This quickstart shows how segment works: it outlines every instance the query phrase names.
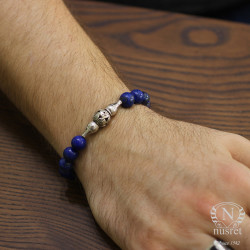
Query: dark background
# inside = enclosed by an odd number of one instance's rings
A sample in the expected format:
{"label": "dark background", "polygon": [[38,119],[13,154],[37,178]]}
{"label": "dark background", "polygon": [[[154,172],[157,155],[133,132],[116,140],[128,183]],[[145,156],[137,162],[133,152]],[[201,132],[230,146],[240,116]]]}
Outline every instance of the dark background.
{"label": "dark background", "polygon": [[149,8],[155,9],[166,10],[170,11],[197,15],[228,20],[247,23],[250,23],[250,0],[104,0],[107,2],[111,2],[118,3],[126,5],[131,5]]}

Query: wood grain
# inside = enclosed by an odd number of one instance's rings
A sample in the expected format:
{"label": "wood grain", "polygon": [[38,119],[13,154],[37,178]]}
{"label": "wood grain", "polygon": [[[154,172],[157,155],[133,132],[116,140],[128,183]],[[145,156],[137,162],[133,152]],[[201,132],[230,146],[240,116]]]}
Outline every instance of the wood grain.
{"label": "wood grain", "polygon": [[[152,105],[153,109],[168,117],[188,121],[223,130],[238,133],[250,139],[250,83],[249,79],[250,71],[250,26],[165,12],[156,11],[91,1],[71,1],[67,0],[66,3],[81,25],[85,25],[88,31],[112,62],[117,70],[131,88],[142,88],[149,92],[152,98]],[[31,125],[1,93],[0,95],[0,248],[51,249],[119,249],[116,245],[106,236],[94,221],[90,210],[78,183],[69,183],[57,174],[57,164],[58,156]]]}

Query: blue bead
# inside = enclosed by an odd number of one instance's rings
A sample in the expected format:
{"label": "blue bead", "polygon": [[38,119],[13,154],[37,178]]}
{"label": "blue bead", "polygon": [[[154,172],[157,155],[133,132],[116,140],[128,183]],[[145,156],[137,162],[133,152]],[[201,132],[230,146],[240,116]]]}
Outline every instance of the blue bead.
{"label": "blue bead", "polygon": [[147,94],[149,93],[143,92],[143,100],[142,104],[146,106],[147,106],[147,105],[150,101],[150,96]]}
{"label": "blue bead", "polygon": [[61,158],[59,162],[59,167],[61,168],[65,168],[66,162],[67,161],[63,158]]}
{"label": "blue bead", "polygon": [[137,89],[135,89],[131,91],[131,94],[134,95],[135,102],[133,103],[138,104],[139,104],[143,102],[144,98],[144,94],[141,90]]}
{"label": "blue bead", "polygon": [[61,158],[59,162],[59,172],[61,175],[62,176],[68,179],[72,179],[71,180],[75,179],[75,174],[74,172],[72,163],[68,162],[63,158]]}
{"label": "blue bead", "polygon": [[80,136],[76,136],[72,139],[71,143],[73,150],[78,151],[84,149],[86,146],[86,139],[83,137],[79,135]]}
{"label": "blue bead", "polygon": [[70,162],[75,160],[78,156],[78,152],[74,151],[72,147],[68,147],[64,149],[63,155],[66,160]]}
{"label": "blue bead", "polygon": [[69,172],[66,172],[62,170],[59,168],[59,172],[61,176],[70,180],[74,180],[75,179],[75,175],[74,170],[70,170]]}
{"label": "blue bead", "polygon": [[123,93],[120,97],[121,102],[122,100],[122,106],[125,108],[130,108],[134,103],[134,94],[133,96],[130,92],[127,92]]}

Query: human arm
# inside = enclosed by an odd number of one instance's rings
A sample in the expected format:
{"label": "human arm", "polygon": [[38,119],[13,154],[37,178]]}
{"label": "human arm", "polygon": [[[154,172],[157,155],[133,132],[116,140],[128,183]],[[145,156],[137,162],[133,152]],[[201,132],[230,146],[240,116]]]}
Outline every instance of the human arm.
{"label": "human arm", "polygon": [[[166,191],[162,190],[162,182],[165,178],[166,185],[170,185],[171,181],[175,175],[174,169],[169,166],[176,166],[176,170],[182,173],[176,177],[176,185],[172,187],[166,186],[171,199],[180,177],[180,187],[182,183],[182,178],[194,172],[192,164],[188,167],[187,161],[196,160],[200,153],[209,158],[214,155],[212,151],[208,151],[206,145],[210,144],[221,150],[225,149],[222,144],[218,142],[225,135],[205,128],[201,130],[200,127],[163,118],[154,113],[137,106],[130,110],[121,110],[108,127],[89,139],[88,149],[83,154],[84,159],[80,159],[78,166],[82,165],[82,169],[85,169],[85,180],[82,179],[93,212],[98,221],[102,226],[117,242],[121,242],[120,238],[126,238],[127,244],[132,244],[134,240],[119,231],[125,228],[129,228],[136,231],[135,235],[144,232],[151,223],[148,216],[140,217],[144,213],[137,212],[140,205],[145,203],[144,210],[149,210],[159,221],[160,217],[158,212],[152,208],[152,202],[156,203],[158,195],[166,196]],[[94,107],[88,102],[88,108],[92,109],[88,118],[79,125],[79,130],[73,131],[75,123],[69,122],[68,126],[60,130],[58,121],[55,128],[60,131],[59,136],[66,140],[62,148],[69,144],[71,138],[83,130],[87,123],[92,117],[94,111],[117,99],[123,90],[122,90],[109,100],[110,92],[104,94],[104,102]],[[155,189],[161,192],[155,192],[152,199],[148,202],[144,202],[147,198],[147,192],[138,192],[146,189],[150,181]],[[78,88],[69,88],[67,94],[70,98],[66,101],[60,95],[60,99],[68,104],[75,99]],[[183,201],[177,205],[175,210],[185,214],[184,209],[187,205]],[[184,153],[189,147],[192,154],[191,159],[187,158],[187,155],[177,153],[181,149]],[[82,111],[77,108],[84,104],[78,97],[76,117]],[[162,203],[168,204],[174,209],[173,200],[162,199]],[[198,176],[205,181],[210,178],[204,173],[197,172]],[[52,52],[51,60],[57,60],[53,53],[54,48],[44,54],[48,57]],[[184,162],[179,166],[174,163],[176,157]],[[101,72],[102,62],[100,57],[96,64]],[[119,217],[127,214],[129,219],[123,222]],[[65,128],[70,134],[69,139],[64,138]],[[119,207],[120,213],[115,214],[114,203]],[[119,229],[112,225],[112,220],[118,221]],[[180,171],[180,166],[186,166],[188,172]],[[95,83],[96,79],[90,73],[91,83]],[[129,198],[135,201],[126,206],[126,202]],[[167,228],[168,217],[166,215],[164,228]],[[60,114],[59,104],[54,114]],[[201,169],[205,165],[202,161],[198,161]],[[172,244],[166,234],[165,239],[168,244]],[[58,75],[67,67],[60,67]],[[47,101],[47,94],[40,99]],[[66,82],[70,84],[72,79],[68,77]],[[163,179],[161,182],[153,181],[159,178]],[[111,180],[115,180],[116,184],[112,186]],[[67,34],[71,34],[73,29],[69,29]],[[68,52],[72,50],[72,44],[68,48]],[[100,198],[107,202],[101,206],[102,202]],[[47,107],[40,115],[44,116]],[[99,186],[103,182],[103,191]],[[63,115],[67,117],[70,110]],[[107,224],[111,225],[109,230],[107,230]],[[80,70],[79,76],[84,75]],[[134,213],[129,213],[132,209],[134,209]],[[136,217],[140,224],[135,222]],[[85,94],[80,92],[82,98]],[[51,90],[49,85],[48,95]],[[51,125],[45,125],[46,129]],[[208,136],[216,133],[216,136]],[[50,136],[48,136],[49,140],[52,144]],[[204,197],[208,196],[204,191]],[[46,70],[42,73],[47,75]],[[110,75],[114,74],[108,70]],[[51,132],[52,137],[56,135]],[[62,80],[67,76],[63,75]],[[215,189],[214,194],[218,195]],[[187,243],[186,239],[181,240]],[[54,84],[54,79],[50,83]],[[203,220],[199,220],[201,225]],[[64,119],[59,118],[60,122]],[[163,177],[165,172],[167,176]],[[51,124],[55,124],[55,120]]]}

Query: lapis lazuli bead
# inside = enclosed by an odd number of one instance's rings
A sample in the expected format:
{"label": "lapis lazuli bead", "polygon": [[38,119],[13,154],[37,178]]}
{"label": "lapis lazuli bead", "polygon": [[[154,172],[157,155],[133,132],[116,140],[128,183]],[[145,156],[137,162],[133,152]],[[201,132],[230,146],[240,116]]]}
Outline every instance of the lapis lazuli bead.
{"label": "lapis lazuli bead", "polygon": [[72,180],[75,179],[75,174],[74,172],[72,163],[68,162],[63,158],[61,158],[59,162],[59,172],[61,175],[61,176]]}
{"label": "lapis lazuli bead", "polygon": [[129,92],[127,92],[123,93],[120,97],[121,102],[122,100],[122,107],[126,108],[130,108],[134,103],[134,95]]}
{"label": "lapis lazuli bead", "polygon": [[66,160],[70,162],[75,160],[78,156],[78,152],[74,151],[75,150],[71,147],[68,147],[64,149],[63,155]]}
{"label": "lapis lazuli bead", "polygon": [[147,105],[150,101],[150,96],[147,94],[149,93],[143,92],[143,99],[142,104],[146,106],[147,106]]}
{"label": "lapis lazuli bead", "polygon": [[148,103],[146,105],[149,109],[151,106],[151,102],[149,100]]}
{"label": "lapis lazuli bead", "polygon": [[86,139],[82,136],[78,135],[80,136],[76,136],[72,139],[71,143],[73,150],[78,151],[79,151],[85,148],[86,146]]}
{"label": "lapis lazuli bead", "polygon": [[75,179],[75,175],[74,170],[69,170],[68,172],[63,170],[59,168],[59,172],[61,176],[70,180],[74,180]]}
{"label": "lapis lazuli bead", "polygon": [[141,90],[137,89],[135,89],[131,91],[131,94],[134,95],[134,99],[135,99],[134,103],[137,104],[141,104],[143,102],[144,98],[144,94]]}
{"label": "lapis lazuli bead", "polygon": [[[62,157],[59,161],[59,167],[61,168],[65,168],[66,167],[66,163],[67,163],[65,159],[63,158]],[[72,165],[70,162],[69,165],[67,165],[68,168],[72,167]]]}

